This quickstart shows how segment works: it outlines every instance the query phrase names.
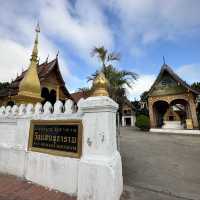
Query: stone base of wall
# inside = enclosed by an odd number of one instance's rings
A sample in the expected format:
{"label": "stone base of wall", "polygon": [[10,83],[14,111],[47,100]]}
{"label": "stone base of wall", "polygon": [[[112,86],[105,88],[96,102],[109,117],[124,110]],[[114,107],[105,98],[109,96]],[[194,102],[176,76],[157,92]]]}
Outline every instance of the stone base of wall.
{"label": "stone base of wall", "polygon": [[35,152],[28,152],[21,150],[12,149],[0,147],[0,172],[2,173],[14,175],[49,188],[50,189],[54,189],[68,194],[72,196],[77,196],[78,174],[78,165],[80,161],[77,159],[73,159],[71,158],[54,156]]}
{"label": "stone base of wall", "polygon": [[8,148],[0,147],[0,172],[2,173],[9,174],[24,178],[25,176],[25,165],[26,155],[25,151],[21,150],[19,150]]}
{"label": "stone base of wall", "polygon": [[95,199],[109,200],[114,199],[119,200],[122,193],[123,187],[122,172],[121,157],[119,153],[117,152],[114,156],[109,159],[105,157],[97,157],[85,158],[81,159],[80,163],[79,180],[79,185],[80,185],[78,193],[78,200]]}

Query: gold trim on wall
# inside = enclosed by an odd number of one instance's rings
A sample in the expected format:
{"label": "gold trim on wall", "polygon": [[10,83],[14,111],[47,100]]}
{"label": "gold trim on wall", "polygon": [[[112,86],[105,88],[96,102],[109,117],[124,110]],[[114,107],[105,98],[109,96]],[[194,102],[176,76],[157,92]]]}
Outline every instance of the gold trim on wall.
{"label": "gold trim on wall", "polygon": [[[28,146],[28,151],[30,151],[42,153],[58,156],[70,157],[75,158],[80,158],[82,153],[82,143],[83,129],[82,120],[31,120],[30,125],[29,135]],[[76,153],[64,151],[58,150],[41,148],[32,146],[33,140],[33,131],[34,125],[78,125],[78,142],[77,147],[78,149]]]}

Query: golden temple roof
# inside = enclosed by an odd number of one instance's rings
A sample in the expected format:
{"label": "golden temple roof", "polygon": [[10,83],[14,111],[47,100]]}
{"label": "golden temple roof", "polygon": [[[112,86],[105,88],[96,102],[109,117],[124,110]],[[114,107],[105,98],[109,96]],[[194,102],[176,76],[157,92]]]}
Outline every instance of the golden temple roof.
{"label": "golden temple roof", "polygon": [[24,77],[20,83],[19,88],[19,95],[35,97],[39,97],[38,98],[41,96],[41,90],[40,83],[37,71],[38,59],[37,61],[38,53],[38,35],[40,31],[39,24],[38,24],[35,31],[36,31],[36,35],[34,45],[32,52],[31,58],[30,60],[30,64],[28,69]]}

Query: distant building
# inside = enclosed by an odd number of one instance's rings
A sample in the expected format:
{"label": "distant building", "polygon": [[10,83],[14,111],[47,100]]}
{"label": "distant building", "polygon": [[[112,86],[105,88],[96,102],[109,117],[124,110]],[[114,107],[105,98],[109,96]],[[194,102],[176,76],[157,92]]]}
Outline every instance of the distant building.
{"label": "distant building", "polygon": [[135,112],[134,112],[132,103],[127,100],[123,105],[122,108],[122,117],[121,122],[122,120],[122,126],[124,127],[131,126],[135,126],[136,117],[135,116]]}
{"label": "distant building", "polygon": [[81,91],[73,93],[71,93],[71,96],[76,103],[78,103],[80,99],[84,99],[88,98],[88,95]]}

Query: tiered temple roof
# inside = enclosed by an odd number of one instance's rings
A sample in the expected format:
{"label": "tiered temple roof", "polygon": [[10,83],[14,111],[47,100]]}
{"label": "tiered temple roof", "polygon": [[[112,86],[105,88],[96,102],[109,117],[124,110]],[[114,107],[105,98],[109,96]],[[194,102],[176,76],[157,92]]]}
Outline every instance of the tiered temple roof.
{"label": "tiered temple roof", "polygon": [[[56,70],[58,76],[62,84],[61,83],[61,88],[64,92],[64,94],[70,98],[71,98],[71,96],[69,92],[65,86],[65,83],[62,77],[59,66],[58,59],[59,58],[55,58],[55,59],[49,62],[45,62],[39,65],[38,64],[37,70],[40,82],[41,82],[47,78],[50,73],[54,70]],[[11,82],[10,86],[8,88],[4,88],[1,90],[0,91],[0,97],[13,96],[18,94],[19,90],[19,85],[22,80],[24,77],[27,70],[24,70],[21,75],[18,76],[15,80]]]}

